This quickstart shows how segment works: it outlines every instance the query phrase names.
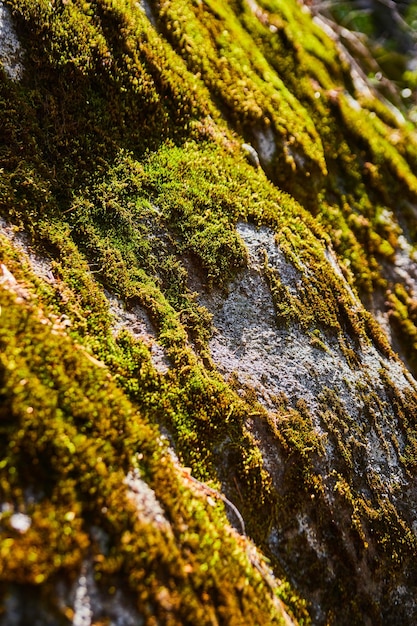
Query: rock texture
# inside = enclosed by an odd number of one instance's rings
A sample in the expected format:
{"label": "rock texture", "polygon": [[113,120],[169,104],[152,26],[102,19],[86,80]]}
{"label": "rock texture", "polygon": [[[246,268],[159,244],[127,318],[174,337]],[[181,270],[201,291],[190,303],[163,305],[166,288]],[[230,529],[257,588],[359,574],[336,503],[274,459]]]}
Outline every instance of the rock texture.
{"label": "rock texture", "polygon": [[[415,559],[417,554],[417,322],[416,277],[417,137],[412,100],[417,79],[407,50],[400,50],[395,77],[382,63],[381,42],[348,29],[341,7],[279,0],[240,1],[0,0],[0,100],[2,105],[0,175],[0,626],[35,624],[86,626],[290,624],[412,626],[417,620]],[[416,9],[412,2],[400,15],[407,34]]]}

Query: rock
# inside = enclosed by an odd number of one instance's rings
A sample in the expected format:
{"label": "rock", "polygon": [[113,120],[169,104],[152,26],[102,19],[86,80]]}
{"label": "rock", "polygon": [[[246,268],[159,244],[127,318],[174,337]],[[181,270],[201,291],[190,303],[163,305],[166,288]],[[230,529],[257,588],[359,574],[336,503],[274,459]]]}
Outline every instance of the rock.
{"label": "rock", "polygon": [[242,148],[246,155],[248,160],[251,164],[252,165],[257,168],[260,167],[260,163],[258,154],[256,151],[250,144],[244,143],[243,145],[242,143]]}

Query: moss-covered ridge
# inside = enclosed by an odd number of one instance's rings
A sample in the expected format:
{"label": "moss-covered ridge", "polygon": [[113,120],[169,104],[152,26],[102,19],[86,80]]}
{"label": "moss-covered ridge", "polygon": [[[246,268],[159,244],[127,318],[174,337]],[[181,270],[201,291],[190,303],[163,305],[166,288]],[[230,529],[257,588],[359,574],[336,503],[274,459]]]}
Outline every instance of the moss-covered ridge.
{"label": "moss-covered ridge", "polygon": [[[138,620],[156,618],[166,623],[212,623],[215,615],[221,615],[225,623],[284,623],[278,599],[274,602],[267,575],[253,549],[230,530],[221,509],[207,503],[207,494],[196,491],[172,460],[156,429],[126,398],[103,365],[68,337],[62,319],[47,314],[27,277],[17,266],[16,253],[2,240],[3,269],[1,297],[2,325],[1,331],[2,445],[1,460],[2,511],[1,518],[1,559],[2,601],[7,599],[7,582],[29,585],[47,584],[51,590],[60,577],[71,583],[86,563],[94,563],[95,580],[104,591],[122,584],[127,598],[135,604]],[[165,521],[135,505],[128,491],[128,474],[134,467],[146,481],[161,505]],[[70,618],[72,606],[54,606],[52,595],[46,606],[56,619]],[[157,376],[148,362],[148,387],[157,385]],[[28,528],[21,529],[16,521],[18,514],[28,520]]]}
{"label": "moss-covered ridge", "polygon": [[[9,0],[14,22],[24,52],[22,81],[11,80],[5,68],[0,77],[0,96],[5,115],[2,128],[0,207],[5,218],[27,233],[33,246],[49,259],[51,276],[46,282],[23,272],[5,241],[2,245],[3,264],[17,277],[20,295],[5,289],[2,322],[4,329],[4,471],[15,468],[5,481],[12,507],[37,521],[22,536],[10,523],[13,510],[4,510],[5,556],[20,542],[26,548],[19,561],[5,559],[3,581],[44,586],[46,596],[59,578],[76,579],[87,559],[104,591],[127,584],[138,612],[149,623],[272,623],[281,613],[243,548],[229,566],[235,548],[223,514],[190,492],[164,449],[158,447],[157,423],[167,428],[180,457],[200,479],[221,483],[243,512],[249,533],[271,556],[275,573],[286,575],[313,604],[316,621],[359,624],[362,610],[375,622],[393,618],[396,584],[414,590],[410,567],[415,548],[412,532],[413,507],[391,495],[385,503],[384,482],[355,474],[365,435],[379,427],[385,404],[372,393],[372,379],[359,392],[363,441],[349,436],[352,420],[332,392],[321,395],[322,415],[312,415],[302,396],[296,404],[278,397],[272,416],[257,404],[257,390],[239,388],[232,377],[228,383],[217,373],[209,347],[213,321],[195,291],[224,290],[248,270],[248,253],[235,225],[242,220],[272,228],[287,263],[298,271],[302,287],[291,290],[266,257],[263,272],[275,302],[277,327],[301,329],[300,336],[325,351],[337,344],[350,368],[362,372],[362,349],[369,344],[385,359],[395,358],[387,337],[350,288],[374,311],[387,295],[394,328],[405,334],[408,362],[413,366],[415,335],[413,293],[396,266],[406,240],[414,246],[413,208],[417,197],[415,129],[369,92],[361,93],[333,41],[313,22],[307,10],[296,2],[166,2],[141,4],[124,0],[34,2]],[[414,385],[400,390],[387,375],[384,390],[401,431],[395,450],[408,491],[413,494],[415,454]],[[129,308],[143,307],[172,366],[164,376],[155,371],[147,345],[124,331],[114,336],[105,288]],[[341,567],[338,585],[315,590],[315,571],[325,582],[325,564],[311,551],[303,561],[294,527],[295,513],[314,518],[337,566],[349,556],[349,567]],[[168,532],[134,515],[123,480],[140,454],[139,473],[156,493],[171,526]],[[371,564],[386,568],[389,589],[367,610],[372,589],[358,602],[350,580],[366,550],[371,544]],[[301,621],[306,618],[303,606],[286,583],[278,591]],[[318,422],[337,454],[324,473]],[[337,542],[333,537],[327,486],[331,485],[339,508]],[[286,471],[273,473],[256,436],[271,447]],[[262,168],[252,167],[241,148],[243,140],[257,147]],[[39,529],[44,522],[56,544],[64,527],[65,546],[47,549]],[[279,551],[270,550],[271,529],[284,529]],[[112,551],[102,552],[93,527],[105,531]],[[26,472],[26,458],[37,460],[40,474]],[[222,543],[222,559],[208,554],[215,541]],[[27,484],[42,489],[28,502]],[[35,555],[33,565],[25,558],[32,547]],[[204,570],[210,590],[200,581]],[[399,567],[407,564],[405,580]]]}

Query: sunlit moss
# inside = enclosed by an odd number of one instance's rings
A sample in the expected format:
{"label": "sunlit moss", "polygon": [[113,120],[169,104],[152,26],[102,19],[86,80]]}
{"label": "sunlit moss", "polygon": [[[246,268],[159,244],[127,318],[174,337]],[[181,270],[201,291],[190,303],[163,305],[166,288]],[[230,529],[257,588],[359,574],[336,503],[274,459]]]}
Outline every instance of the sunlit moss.
{"label": "sunlit moss", "polygon": [[[357,97],[347,66],[336,47],[299,3],[263,0],[255,7],[245,2],[154,2],[152,24],[139,3],[129,0],[55,1],[7,0],[26,55],[22,83],[13,83],[1,72],[0,100],[4,115],[4,141],[0,149],[0,209],[3,216],[25,230],[36,250],[50,261],[52,279],[36,279],[15,249],[1,239],[2,260],[17,279],[21,295],[5,287],[1,293],[1,485],[5,500],[32,518],[31,528],[22,536],[10,524],[11,510],[1,514],[0,576],[4,582],[39,585],[63,572],[73,580],[88,553],[96,559],[96,576],[105,585],[123,576],[148,623],[281,623],[270,592],[241,542],[227,530],[224,510],[196,496],[160,441],[157,424],[169,430],[181,462],[191,467],[194,475],[234,494],[253,538],[267,551],[270,528],[279,519],[290,525],[294,512],[310,503],[328,535],[333,537],[323,478],[317,468],[329,440],[339,455],[333,471],[335,507],[349,513],[348,533],[359,555],[365,555],[371,541],[386,567],[399,568],[416,550],[409,526],[390,501],[384,502],[376,476],[366,474],[371,496],[362,495],[352,478],[361,453],[352,421],[331,392],[323,392],[321,421],[327,434],[321,437],[302,397],[294,408],[278,398],[276,415],[270,416],[248,392],[243,398],[215,371],[207,345],[213,332],[211,316],[199,303],[190,280],[196,272],[203,290],[227,292],[228,284],[244,271],[249,259],[235,226],[241,219],[272,228],[285,259],[301,272],[297,295],[292,294],[265,258],[265,271],[280,327],[298,326],[316,349],[329,350],[326,338],[336,339],[351,367],[358,367],[360,346],[372,340],[383,355],[394,355],[375,319],[361,308],[356,293],[366,300],[387,290],[392,327],[407,341],[407,357],[414,368],[416,344],[415,302],[402,285],[389,285],[385,270],[394,262],[400,234],[404,232],[414,241],[413,208],[417,198],[415,135],[380,99]],[[166,374],[155,371],[148,346],[124,329],[115,337],[104,288],[114,293],[127,308],[139,305],[147,312],[172,367]],[[163,505],[172,530],[168,533],[137,517],[122,480],[135,462]],[[405,447],[396,446],[409,473],[416,467],[415,404],[387,380],[385,384],[405,436]],[[282,494],[271,478],[249,423],[253,412],[287,464]],[[350,572],[343,563],[341,579],[328,594],[328,617],[343,604],[359,620],[360,603],[351,597]],[[286,581],[278,592],[302,623],[309,623],[305,605]],[[245,140],[258,148],[262,168],[249,164],[240,146]],[[94,524],[105,530],[111,541],[105,554],[89,531]],[[368,420],[372,419],[375,399],[358,392]],[[334,271],[327,257],[331,244],[339,259],[340,274]],[[306,555],[308,573],[323,572],[322,565]],[[43,487],[30,504],[24,493]],[[281,576],[284,568],[277,558],[271,565]]]}
{"label": "sunlit moss", "polygon": [[[11,286],[1,290],[1,391],[2,447],[0,469],[3,502],[30,518],[30,528],[24,533],[14,530],[9,509],[0,518],[1,554],[0,578],[6,582],[40,585],[59,572],[74,576],[89,553],[94,555],[98,580],[109,581],[123,570],[129,572],[125,580],[137,598],[139,611],[144,614],[165,616],[166,604],[158,601],[161,583],[170,587],[170,611],[176,623],[184,623],[184,619],[201,620],[205,610],[225,612],[229,620],[240,619],[242,605],[237,600],[236,589],[244,580],[243,609],[254,620],[282,624],[280,613],[271,602],[269,590],[234,535],[224,531],[225,519],[220,509],[207,510],[207,505],[186,487],[179,471],[175,468],[154,427],[131,405],[106,369],[70,340],[59,320],[49,317],[32,296],[24,304]],[[142,521],[128,498],[124,478],[138,456],[140,469],[154,489],[171,521],[170,532],[160,530],[157,525]],[[109,548],[104,551],[89,532],[90,523],[100,527],[109,535]],[[27,283],[19,280],[19,290],[26,289]],[[28,488],[33,495],[27,500]]]}

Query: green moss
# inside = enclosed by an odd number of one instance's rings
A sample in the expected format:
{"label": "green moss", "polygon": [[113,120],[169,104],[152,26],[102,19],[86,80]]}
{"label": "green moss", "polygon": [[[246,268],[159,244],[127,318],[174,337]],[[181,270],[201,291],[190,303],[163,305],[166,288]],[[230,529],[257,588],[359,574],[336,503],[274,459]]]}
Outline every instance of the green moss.
{"label": "green moss", "polygon": [[[157,432],[129,402],[114,382],[108,371],[68,338],[63,327],[52,318],[30,297],[24,303],[11,287],[1,289],[1,360],[2,434],[0,476],[4,501],[31,518],[30,528],[24,533],[17,532],[10,523],[10,513],[3,513],[0,522],[2,554],[0,574],[2,581],[39,585],[61,571],[74,576],[89,552],[94,554],[96,578],[107,585],[117,573],[128,572],[126,582],[137,597],[139,611],[146,615],[166,619],[167,603],[160,600],[161,585],[168,589],[170,612],[174,623],[203,622],[205,611],[225,613],[227,621],[240,619],[241,611],[252,620],[281,624],[281,618],[271,602],[268,589],[235,536],[224,531],[224,513],[218,509],[212,510],[187,487],[159,440]],[[139,453],[139,469],[147,477],[171,522],[171,530],[166,532],[139,517],[127,495],[124,477]],[[109,546],[104,553],[90,533],[91,523],[109,533]],[[238,603],[236,592],[242,583],[244,587]],[[27,489],[34,494],[27,501]]]}
{"label": "green moss", "polygon": [[401,346],[409,363],[411,370],[415,373],[417,364],[416,360],[417,340],[417,320],[415,308],[415,300],[408,292],[407,288],[403,285],[396,283],[392,291],[388,291],[387,303],[389,310],[389,317],[392,327],[397,330],[401,342]]}
{"label": "green moss", "polygon": [[314,453],[319,455],[323,454],[323,443],[314,428],[310,413],[304,401],[299,399],[295,409],[283,405],[281,409],[275,416],[268,419],[270,425],[274,432],[275,436],[283,445],[287,453],[296,455],[302,458],[307,459]]}
{"label": "green moss", "polygon": [[[24,536],[14,530],[7,512],[2,514],[1,580],[38,585],[62,573],[73,578],[89,552],[96,560],[95,574],[106,588],[122,576],[148,623],[280,623],[280,612],[273,607],[269,589],[247,555],[247,545],[228,531],[222,506],[211,507],[195,493],[158,440],[157,423],[169,429],[181,461],[216,488],[224,484],[241,509],[251,536],[267,550],[268,532],[280,517],[291,525],[291,515],[314,496],[319,518],[329,516],[319,465],[328,439],[317,436],[313,417],[301,398],[296,408],[278,400],[276,415],[268,417],[249,395],[242,399],[215,371],[207,345],[213,331],[211,317],[193,292],[196,275],[201,290],[226,290],[247,264],[246,250],[235,228],[240,220],[271,227],[287,261],[301,273],[296,296],[265,258],[265,271],[280,325],[298,325],[317,349],[324,349],[330,336],[339,342],[351,367],[359,367],[358,347],[371,340],[386,356],[394,355],[379,326],[346,289],[345,280],[366,300],[385,291],[402,227],[415,243],[412,208],[416,201],[416,143],[412,128],[400,125],[392,110],[377,98],[357,98],[348,70],[336,47],[296,1],[261,0],[255,13],[247,2],[159,2],[152,26],[139,4],[126,0],[39,2],[8,0],[25,53],[25,74],[20,84],[0,76],[0,104],[6,113],[0,155],[0,212],[30,235],[31,246],[48,258],[52,275],[48,283],[35,278],[19,253],[1,238],[2,260],[17,278],[21,302],[6,288],[1,291],[1,484],[7,501],[32,518],[32,526]],[[368,475],[370,497],[359,492],[353,476],[361,461],[358,429],[333,393],[323,392],[321,422],[338,454],[334,495],[350,513],[349,531],[360,555],[371,542],[385,564],[394,549],[394,570],[416,550],[407,524],[392,504],[384,502],[375,477]],[[155,371],[148,346],[124,330],[115,337],[104,288],[111,290],[128,309],[140,305],[147,312],[172,366],[165,375]],[[165,532],[138,516],[127,496],[124,475],[136,463],[162,503],[172,530]],[[415,401],[385,382],[405,436],[405,447],[395,444],[409,473],[416,465]],[[409,363],[416,357],[413,296],[398,284],[388,293],[392,324],[407,339]],[[267,474],[258,443],[247,426],[254,412],[287,463],[283,496]],[[356,617],[346,568],[326,610],[329,618],[343,603]],[[301,621],[309,622],[304,605],[285,581],[278,591]],[[258,147],[264,170],[249,166],[240,147],[244,140]],[[111,539],[105,554],[89,531],[92,524],[104,529]],[[375,421],[375,398],[362,394],[366,420]],[[332,243],[344,276],[336,272],[327,257]],[[28,485],[45,490],[30,504],[24,495]],[[272,137],[269,157],[262,152],[262,135]]]}

